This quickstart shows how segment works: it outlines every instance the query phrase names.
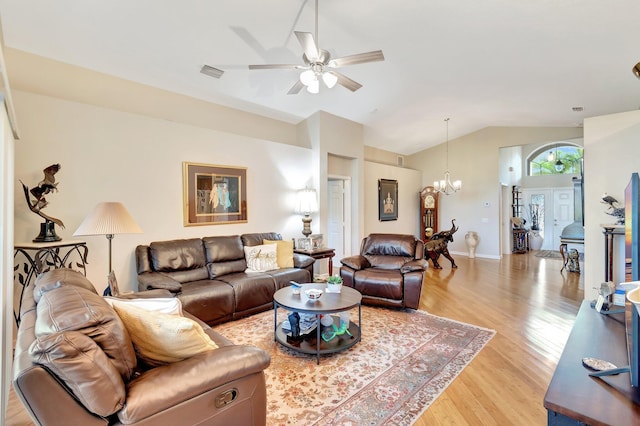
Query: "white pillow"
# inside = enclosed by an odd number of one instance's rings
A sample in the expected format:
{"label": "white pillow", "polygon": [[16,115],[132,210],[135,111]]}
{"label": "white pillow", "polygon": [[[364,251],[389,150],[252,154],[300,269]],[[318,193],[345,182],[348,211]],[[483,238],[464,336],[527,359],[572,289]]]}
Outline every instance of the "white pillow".
{"label": "white pillow", "polygon": [[197,322],[185,317],[148,311],[133,305],[116,303],[114,309],[120,317],[131,338],[138,356],[152,366],[176,362],[189,358],[200,353],[219,348]]}
{"label": "white pillow", "polygon": [[277,244],[264,244],[262,245],[244,247],[245,257],[247,265],[245,272],[263,272],[278,269],[277,258]]}
{"label": "white pillow", "polygon": [[180,299],[176,298],[148,298],[126,299],[122,299],[110,297],[105,297],[105,299],[112,307],[116,304],[125,304],[129,306],[135,306],[150,311],[173,315],[183,315],[182,307]]}

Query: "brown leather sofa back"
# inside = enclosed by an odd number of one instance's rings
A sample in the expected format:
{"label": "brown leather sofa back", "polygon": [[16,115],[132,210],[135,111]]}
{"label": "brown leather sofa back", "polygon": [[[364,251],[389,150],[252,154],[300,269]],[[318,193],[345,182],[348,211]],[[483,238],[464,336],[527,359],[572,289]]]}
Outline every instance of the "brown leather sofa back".
{"label": "brown leather sofa back", "polygon": [[408,262],[415,259],[421,259],[424,251],[417,246],[422,246],[422,242],[411,235],[393,234],[371,234],[363,240],[361,246],[361,255],[367,259],[372,267],[384,269],[399,269]]}
{"label": "brown leather sofa back", "polygon": [[188,239],[152,242],[149,246],[149,259],[153,271],[160,272],[181,283],[199,280],[208,278],[207,263],[202,239],[196,239]]}
{"label": "brown leather sofa back", "polygon": [[213,279],[219,276],[239,272],[244,272],[247,267],[244,252],[242,241],[238,234],[233,236],[223,236],[207,237],[203,238],[207,262],[208,262],[209,278]]}

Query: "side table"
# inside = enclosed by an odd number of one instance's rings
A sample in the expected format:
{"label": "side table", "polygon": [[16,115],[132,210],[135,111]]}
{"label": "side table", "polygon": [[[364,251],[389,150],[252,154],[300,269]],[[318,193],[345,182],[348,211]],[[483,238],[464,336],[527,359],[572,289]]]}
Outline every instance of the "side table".
{"label": "side table", "polygon": [[333,266],[332,259],[335,255],[335,249],[331,248],[320,248],[318,249],[307,250],[301,249],[294,249],[295,253],[307,255],[317,260],[322,259],[328,258],[328,267],[329,275],[333,275]]}
{"label": "side table", "polygon": [[86,277],[86,269],[88,250],[85,241],[61,241],[49,243],[15,243],[14,248],[14,296],[19,296],[18,298],[14,297],[14,318],[18,326],[20,322],[20,311],[25,288],[33,282],[39,273],[58,268],[69,268],[81,271]]}

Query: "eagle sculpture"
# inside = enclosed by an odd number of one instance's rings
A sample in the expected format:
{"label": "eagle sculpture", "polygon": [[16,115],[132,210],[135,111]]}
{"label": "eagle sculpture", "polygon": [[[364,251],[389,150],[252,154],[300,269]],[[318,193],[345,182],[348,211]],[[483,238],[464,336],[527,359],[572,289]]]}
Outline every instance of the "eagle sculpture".
{"label": "eagle sculpture", "polygon": [[604,212],[617,218],[616,224],[621,225],[625,224],[625,211],[624,207],[616,207],[616,205],[620,203],[613,197],[604,193],[601,203],[609,205],[608,211]]}
{"label": "eagle sculpture", "polygon": [[[61,168],[60,164],[52,164],[44,169],[44,178],[34,187],[30,189],[21,181],[29,209],[44,219],[49,222],[53,222],[64,229],[64,225],[61,220],[47,215],[41,211],[49,204],[44,196],[58,190],[57,187],[58,184],[55,179],[55,175]],[[32,196],[36,199],[32,201],[31,196]]]}

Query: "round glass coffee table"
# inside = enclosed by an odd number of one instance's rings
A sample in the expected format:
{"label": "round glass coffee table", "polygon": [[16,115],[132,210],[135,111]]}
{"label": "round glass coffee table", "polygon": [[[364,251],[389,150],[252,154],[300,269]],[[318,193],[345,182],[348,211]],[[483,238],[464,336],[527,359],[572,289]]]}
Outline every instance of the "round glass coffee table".
{"label": "round glass coffee table", "polygon": [[[322,354],[333,353],[350,348],[361,340],[361,304],[362,296],[357,290],[343,285],[340,293],[332,293],[326,292],[326,284],[317,284],[301,284],[300,294],[294,294],[293,287],[289,286],[279,290],[273,295],[274,305],[274,340],[286,347],[298,352],[316,355],[318,365]],[[299,339],[295,339],[290,331],[283,329],[283,323],[278,321],[278,308],[283,308],[289,311],[315,315],[316,323],[316,330],[302,335]],[[320,320],[323,315],[334,313],[346,312],[356,307],[358,308],[358,323],[349,320],[348,327],[341,327],[340,317],[332,315],[333,325],[326,327],[321,325]],[[309,300],[303,292],[312,288],[319,289],[324,291],[321,297],[314,301]]]}

